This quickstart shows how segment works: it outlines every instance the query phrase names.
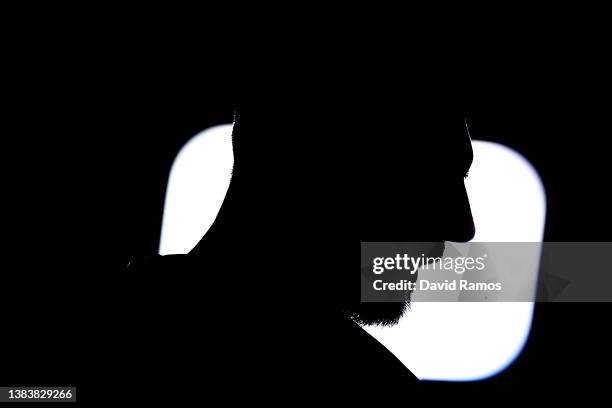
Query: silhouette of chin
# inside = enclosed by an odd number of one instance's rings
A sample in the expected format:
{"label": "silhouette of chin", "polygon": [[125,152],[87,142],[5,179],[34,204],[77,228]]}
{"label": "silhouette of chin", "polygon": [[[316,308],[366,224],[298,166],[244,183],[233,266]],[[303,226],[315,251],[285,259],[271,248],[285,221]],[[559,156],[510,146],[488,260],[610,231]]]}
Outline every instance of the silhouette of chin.
{"label": "silhouette of chin", "polygon": [[409,309],[409,295],[407,292],[406,297],[406,301],[402,302],[387,302],[383,303],[363,302],[352,304],[344,308],[346,315],[360,325],[391,326],[397,324],[406,311]]}

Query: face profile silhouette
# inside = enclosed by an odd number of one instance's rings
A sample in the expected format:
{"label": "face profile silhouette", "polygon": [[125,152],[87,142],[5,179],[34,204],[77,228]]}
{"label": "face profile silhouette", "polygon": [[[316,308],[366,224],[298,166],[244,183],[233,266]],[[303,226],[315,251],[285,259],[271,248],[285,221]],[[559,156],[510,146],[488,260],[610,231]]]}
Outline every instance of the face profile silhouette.
{"label": "face profile silhouette", "polygon": [[263,100],[245,98],[236,105],[232,139],[234,163],[229,189],[214,223],[199,243],[187,256],[184,272],[172,269],[173,276],[205,278],[202,284],[185,286],[191,295],[182,298],[194,300],[189,316],[199,319],[203,310],[206,321],[223,332],[237,335],[219,337],[218,347],[249,366],[274,365],[276,372],[295,372],[305,367],[327,367],[322,376],[330,384],[341,382],[352,385],[370,371],[386,373],[387,380],[403,384],[413,378],[409,371],[386,349],[357,325],[391,325],[397,323],[409,305],[410,293],[393,302],[362,302],[356,266],[356,242],[408,242],[417,250],[436,255],[446,241],[468,241],[474,236],[474,226],[464,182],[472,160],[472,152],[464,110],[447,104],[423,103],[421,97],[383,103],[380,99],[362,95],[318,98],[314,104],[311,92],[309,99],[294,95]]}
{"label": "face profile silhouette", "polygon": [[[401,242],[441,244],[446,241],[468,241],[475,232],[464,182],[472,156],[463,107],[437,94],[429,99],[411,89],[397,89],[401,78],[387,86],[377,84],[378,76],[369,82],[385,91],[367,92],[359,82],[346,84],[346,89],[336,89],[336,81],[326,81],[325,86],[304,85],[287,90],[267,89],[265,81],[252,92],[246,86],[232,109],[236,111],[232,138],[234,162],[229,188],[213,225],[188,255],[158,258],[129,274],[140,294],[133,310],[140,304],[156,305],[134,339],[154,339],[174,346],[162,366],[158,359],[137,366],[151,376],[160,371],[146,369],[154,364],[175,376],[176,382],[189,376],[177,369],[193,364],[210,367],[209,352],[225,356],[213,367],[219,378],[235,384],[235,372],[246,372],[245,379],[262,378],[259,367],[272,366],[276,375],[267,384],[293,382],[295,387],[311,387],[312,381],[293,381],[293,374],[303,373],[305,367],[317,369],[317,381],[326,384],[361,384],[372,372],[386,375],[386,380],[405,381],[405,367],[355,323],[394,325],[408,307],[409,293],[400,302],[362,303],[356,265],[356,242]],[[135,312],[124,326],[133,333],[130,323],[138,316]],[[144,350],[136,361],[147,361],[148,354]],[[204,337],[211,346],[202,347]],[[197,108],[189,113],[198,116]]]}
{"label": "face profile silhouette", "polygon": [[[465,242],[474,237],[475,229],[464,181],[468,174],[473,155],[466,119],[461,111],[450,111],[442,107],[431,106],[426,110],[411,106],[396,105],[384,115],[392,119],[375,123],[362,149],[362,194],[360,201],[362,215],[360,236],[362,242],[401,242],[405,252],[436,257],[442,256],[445,241]],[[378,302],[348,301],[344,309],[353,320],[362,325],[395,325],[409,306],[410,292],[392,293],[393,299]],[[396,272],[386,273],[386,281],[400,280],[402,274]],[[372,286],[362,273],[362,288]],[[418,276],[414,275],[407,276],[414,282]]]}
{"label": "face profile silhouette", "polygon": [[[272,302],[271,309],[279,309],[278,305],[302,303],[295,298],[307,298],[321,290],[319,276],[325,275],[326,294],[337,308],[357,323],[390,325],[396,323],[409,305],[409,292],[399,301],[361,302],[358,280],[345,278],[348,263],[343,260],[352,255],[350,245],[359,235],[361,242],[410,242],[416,252],[441,256],[445,241],[465,242],[473,238],[475,230],[464,182],[470,167],[473,155],[465,114],[455,106],[432,103],[421,105],[420,101],[381,104],[370,102],[345,100],[338,104],[329,102],[308,106],[292,103],[263,106],[244,104],[236,110],[233,137],[235,164],[230,188],[218,217],[210,230],[191,255],[203,254],[206,259],[220,252],[251,254],[254,258],[273,245],[276,263],[265,267],[280,269],[292,264],[290,274],[283,270],[273,274],[284,277],[282,282],[295,281],[290,287],[285,282],[273,291],[270,279],[252,283],[251,287],[265,286],[260,302]],[[294,258],[296,248],[314,247],[312,251],[331,270],[313,272],[308,259],[298,262]],[[314,277],[317,288],[312,288],[304,276]]]}

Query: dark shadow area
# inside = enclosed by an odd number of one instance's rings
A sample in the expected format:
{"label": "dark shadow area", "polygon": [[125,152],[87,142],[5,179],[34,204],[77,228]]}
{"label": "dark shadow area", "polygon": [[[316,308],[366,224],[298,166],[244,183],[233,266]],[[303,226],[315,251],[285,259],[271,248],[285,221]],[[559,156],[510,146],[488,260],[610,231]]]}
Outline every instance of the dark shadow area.
{"label": "dark shadow area", "polygon": [[[246,97],[237,102],[233,138],[235,161],[230,187],[217,219],[202,241],[187,256],[157,258],[135,271],[139,274],[183,275],[186,280],[176,280],[177,296],[197,299],[191,307],[179,308],[171,316],[181,315],[231,335],[220,338],[217,347],[229,356],[215,371],[220,373],[237,363],[248,373],[248,367],[268,367],[266,374],[258,373],[256,384],[274,383],[300,393],[312,388],[337,393],[376,372],[380,380],[403,388],[416,379],[394,356],[349,318],[368,323],[395,324],[408,306],[407,302],[361,304],[357,269],[352,272],[359,236],[362,241],[467,241],[475,234],[464,183],[473,157],[464,114],[460,105],[447,106],[433,99],[424,106],[426,91],[400,102],[380,103],[386,95],[375,90],[357,95],[346,93],[333,94],[331,100],[310,104],[314,93],[278,94],[278,100]],[[199,275],[204,278],[196,286],[190,279]],[[202,320],[206,309],[216,311]],[[177,368],[168,371],[183,371],[179,361]]]}
{"label": "dark shadow area", "polygon": [[[184,50],[192,58],[181,59],[172,45],[163,59],[156,47],[116,41],[124,47],[104,47],[107,38],[103,35],[81,44],[57,48],[46,37],[16,48],[27,54],[11,60],[3,90],[3,204],[5,209],[2,307],[7,323],[1,344],[7,352],[0,371],[1,385],[77,385],[81,401],[185,399],[240,393],[255,400],[277,394],[279,389],[313,395],[325,391],[357,397],[382,385],[401,394],[416,382],[409,370],[341,312],[359,302],[359,283],[356,269],[357,241],[466,241],[474,232],[463,182],[470,156],[466,135],[466,118],[472,138],[504,143],[528,157],[542,176],[549,199],[545,240],[607,240],[610,234],[609,153],[607,149],[609,81],[599,59],[579,58],[590,68],[577,72],[565,68],[562,56],[522,64],[512,58],[460,67],[438,64],[438,71],[391,63],[377,70],[362,66],[359,72],[327,62],[314,73],[310,66],[287,66],[263,76],[256,75],[253,60],[243,61],[230,80],[202,67],[202,48]],[[212,125],[231,122],[237,109],[239,120],[235,136],[235,167],[229,192],[215,224],[190,255],[142,259],[156,253],[168,171],[178,150],[194,134]],[[508,383],[518,389],[545,381],[574,386],[599,382],[587,373],[610,364],[606,322],[610,304],[537,304],[531,337],[516,363],[496,377],[466,387]],[[356,310],[371,320],[396,316],[397,310]],[[40,55],[55,62],[40,65]]]}

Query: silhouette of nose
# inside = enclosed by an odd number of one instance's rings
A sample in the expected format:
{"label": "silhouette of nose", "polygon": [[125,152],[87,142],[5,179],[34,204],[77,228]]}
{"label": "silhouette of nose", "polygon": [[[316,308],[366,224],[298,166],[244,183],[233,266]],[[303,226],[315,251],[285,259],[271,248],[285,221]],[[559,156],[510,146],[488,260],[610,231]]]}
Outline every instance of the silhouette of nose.
{"label": "silhouette of nose", "polygon": [[445,239],[447,241],[460,242],[467,242],[474,238],[475,234],[475,226],[467,193],[464,183],[462,182],[455,184],[453,189],[455,190],[453,196],[456,197],[456,202],[453,202],[453,205],[448,207],[448,224],[449,228],[446,230]]}

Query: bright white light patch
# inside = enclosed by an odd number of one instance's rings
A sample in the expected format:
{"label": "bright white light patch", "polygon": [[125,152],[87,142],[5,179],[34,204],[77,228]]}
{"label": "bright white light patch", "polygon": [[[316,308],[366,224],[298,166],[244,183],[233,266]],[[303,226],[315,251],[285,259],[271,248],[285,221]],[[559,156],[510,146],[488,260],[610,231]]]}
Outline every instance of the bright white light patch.
{"label": "bright white light patch", "polygon": [[207,129],[196,135],[180,150],[172,166],[169,177],[164,208],[159,253],[163,255],[187,253],[195,246],[211,226],[219,211],[229,186],[233,164],[233,153],[231,139],[232,125],[222,125]]}
{"label": "bright white light patch", "polygon": [[[412,303],[412,309],[397,326],[390,328],[365,328],[368,332],[381,342],[421,379],[436,380],[475,380],[493,375],[507,367],[521,351],[530,330],[534,303],[526,302],[510,303]],[[529,162],[513,150],[495,143],[473,141],[474,160],[466,185],[477,229],[475,241],[486,242],[540,242],[543,237],[546,201],[541,181]],[[193,248],[213,223],[228,189],[233,161],[231,142],[231,124],[209,129],[195,136],[180,151],[170,173],[164,211],[160,249],[161,254],[186,253]],[[534,279],[538,273],[535,267]]]}
{"label": "bright white light patch", "polygon": [[542,242],[546,212],[546,198],[544,188],[537,172],[523,156],[508,147],[495,143],[480,141],[473,141],[474,160],[465,183],[476,226],[475,242]]}
{"label": "bright white light patch", "polygon": [[[456,381],[478,380],[497,374],[511,364],[522,350],[530,331],[534,302],[447,303],[413,302],[410,309],[396,326],[388,328],[366,327],[365,330],[382,343],[420,379]],[[543,187],[537,172],[525,158],[513,150],[496,143],[473,141],[474,159],[466,184],[477,232],[474,241],[481,242],[542,242],[546,209],[546,200]],[[539,259],[523,260],[525,265],[531,265],[533,281],[537,281]]]}

